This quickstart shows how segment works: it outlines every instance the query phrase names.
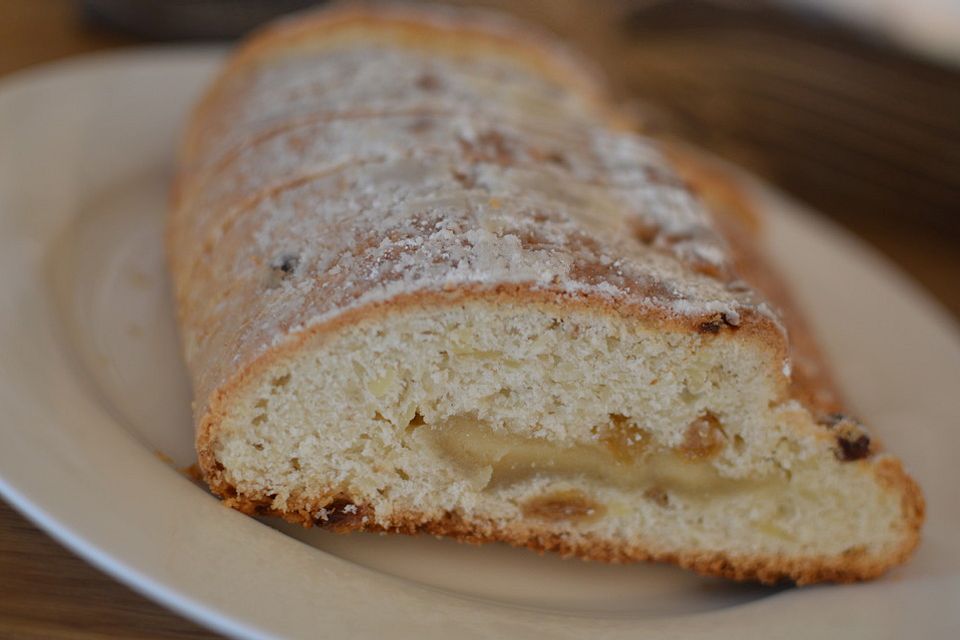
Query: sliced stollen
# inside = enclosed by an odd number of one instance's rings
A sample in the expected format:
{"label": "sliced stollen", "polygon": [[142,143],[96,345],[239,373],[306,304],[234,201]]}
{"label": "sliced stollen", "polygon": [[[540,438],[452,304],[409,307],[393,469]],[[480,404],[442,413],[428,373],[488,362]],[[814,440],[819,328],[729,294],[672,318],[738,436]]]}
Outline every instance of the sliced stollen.
{"label": "sliced stollen", "polygon": [[918,542],[924,507],[918,486],[856,419],[846,416],[815,346],[779,282],[757,251],[752,216],[735,186],[691,155],[627,132],[592,71],[546,36],[493,15],[437,9],[352,7],[322,11],[275,24],[236,51],[198,107],[185,134],[169,224],[168,247],[185,355],[193,379],[199,465],[210,488],[234,508],[342,530],[429,532],[473,542],[497,541],[605,561],[659,560],[738,579],[814,581],[871,579],[906,558]]}

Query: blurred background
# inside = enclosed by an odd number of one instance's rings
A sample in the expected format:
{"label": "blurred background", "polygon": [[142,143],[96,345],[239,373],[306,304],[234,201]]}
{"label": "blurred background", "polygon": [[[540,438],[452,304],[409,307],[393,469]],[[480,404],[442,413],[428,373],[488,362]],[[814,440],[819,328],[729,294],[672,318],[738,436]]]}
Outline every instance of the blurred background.
{"label": "blurred background", "polygon": [[[553,30],[596,61],[608,73],[615,95],[658,135],[682,139],[750,169],[840,223],[895,261],[960,318],[960,0],[490,0],[458,3],[498,7]],[[319,3],[309,0],[0,0],[0,78],[43,62],[94,51],[146,44],[231,41],[279,14]],[[59,638],[126,637],[205,638],[214,636],[144,600],[82,563],[0,503],[0,637]]]}

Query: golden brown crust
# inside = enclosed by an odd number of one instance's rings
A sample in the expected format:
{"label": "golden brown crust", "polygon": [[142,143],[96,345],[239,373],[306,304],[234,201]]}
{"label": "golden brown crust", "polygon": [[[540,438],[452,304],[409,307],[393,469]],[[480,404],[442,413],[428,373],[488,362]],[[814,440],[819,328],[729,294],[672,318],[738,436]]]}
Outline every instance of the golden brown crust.
{"label": "golden brown crust", "polygon": [[226,505],[250,515],[273,515],[306,527],[320,526],[338,533],[361,531],[397,533],[411,535],[423,533],[453,538],[471,544],[500,542],[541,552],[555,552],[564,556],[609,563],[646,562],[671,563],[703,575],[770,584],[788,581],[801,585],[827,581],[845,583],[876,578],[908,558],[919,542],[925,504],[918,486],[905,472],[897,459],[886,458],[874,466],[874,472],[892,491],[901,494],[904,534],[899,548],[881,557],[872,556],[853,548],[835,556],[785,557],[769,557],[762,555],[732,555],[719,552],[682,553],[659,550],[653,541],[640,541],[629,544],[584,534],[557,533],[555,526],[537,526],[536,521],[502,525],[492,520],[464,518],[461,514],[448,512],[438,517],[410,511],[392,516],[388,524],[375,523],[367,507],[340,493],[290,506],[284,511],[272,510],[270,497],[238,496],[233,488],[226,484],[211,484],[212,490],[223,498]]}
{"label": "golden brown crust", "polygon": [[[501,541],[520,546],[607,562],[666,561],[709,575],[770,583],[789,578],[801,584],[826,580],[843,582],[874,577],[906,558],[917,543],[925,505],[918,487],[894,458],[873,458],[849,463],[864,465],[891,491],[901,495],[904,532],[900,548],[882,557],[853,553],[832,557],[792,558],[665,552],[645,541],[629,544],[582,535],[558,534],[549,527],[526,523],[507,526],[450,513],[438,518],[413,512],[393,516],[385,525],[364,519],[366,507],[333,487],[329,495],[290,500],[284,512],[272,510],[270,496],[237,495],[216,458],[211,444],[233,398],[271,367],[309,344],[334,335],[340,327],[412,308],[461,304],[466,301],[549,306],[556,314],[578,308],[630,318],[645,326],[667,331],[699,332],[709,339],[752,340],[771,353],[770,362],[779,363],[787,359],[787,344],[779,327],[764,314],[746,312],[735,327],[716,314],[678,315],[656,307],[629,305],[620,300],[586,294],[576,295],[527,285],[500,285],[484,288],[460,285],[443,291],[421,291],[354,308],[310,328],[268,350],[229,375],[208,394],[199,394],[197,446],[201,470],[211,489],[229,505],[247,513],[268,513],[307,525],[317,524],[317,512],[326,514],[325,526],[338,530],[376,530],[443,535],[474,543]],[[308,42],[325,33],[349,33],[350,25],[377,26],[409,46],[432,47],[441,52],[468,49],[513,57],[595,102],[598,116],[614,129],[623,124],[602,98],[602,89],[585,67],[567,58],[544,40],[526,37],[501,26],[477,27],[463,22],[438,28],[417,11],[347,8],[272,27],[240,50],[198,109],[183,149],[185,167],[194,160],[206,122],[217,119],[231,77],[264,57]],[[734,265],[733,274],[715,274],[719,278],[742,278],[782,309],[789,334],[794,370],[789,390],[784,383],[780,400],[790,397],[800,400],[818,416],[838,412],[841,407],[835,387],[812,338],[778,276],[773,273],[755,248],[757,219],[748,198],[735,181],[689,153],[670,152],[681,173],[712,207],[716,224],[730,246]],[[341,506],[352,504],[356,513],[345,514]],[[787,380],[777,371],[770,378]]]}
{"label": "golden brown crust", "polygon": [[842,396],[828,362],[821,351],[804,315],[782,277],[759,248],[762,232],[762,215],[756,209],[752,198],[743,183],[720,163],[710,159],[691,147],[671,141],[662,143],[662,148],[680,174],[707,205],[731,249],[737,274],[776,306],[787,329],[792,367],[791,383],[793,395],[807,406],[816,417],[842,412],[843,404]]}

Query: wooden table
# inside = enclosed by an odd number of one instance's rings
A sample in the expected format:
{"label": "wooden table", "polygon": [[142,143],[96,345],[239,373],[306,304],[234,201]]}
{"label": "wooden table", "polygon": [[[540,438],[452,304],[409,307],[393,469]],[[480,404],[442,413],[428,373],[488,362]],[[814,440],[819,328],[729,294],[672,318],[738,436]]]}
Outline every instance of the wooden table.
{"label": "wooden table", "polygon": [[[660,131],[688,138],[757,172],[841,222],[901,265],[956,315],[960,315],[960,103],[960,79],[957,72],[925,64],[825,25],[799,23],[762,7],[753,11],[690,1],[682,5],[641,3],[649,8],[637,12],[635,3],[612,0],[606,3],[575,0],[507,3],[517,13],[543,22],[593,54],[610,73],[620,96],[637,104]],[[210,638],[216,636],[150,602],[75,557],[4,504],[0,502],[0,638]],[[0,76],[34,64],[84,52],[135,43],[121,36],[84,30],[67,0],[0,0]]]}

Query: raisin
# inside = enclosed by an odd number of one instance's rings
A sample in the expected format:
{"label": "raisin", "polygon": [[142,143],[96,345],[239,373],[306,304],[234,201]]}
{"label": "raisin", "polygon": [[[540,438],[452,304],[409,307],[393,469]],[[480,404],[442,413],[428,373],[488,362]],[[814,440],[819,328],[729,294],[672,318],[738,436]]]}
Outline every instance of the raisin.
{"label": "raisin", "polygon": [[719,333],[722,326],[722,320],[718,319],[714,319],[709,321],[698,324],[698,331],[702,333],[707,333],[714,334]]}
{"label": "raisin", "polygon": [[278,269],[283,273],[288,275],[293,273],[296,269],[299,263],[299,258],[297,255],[289,254],[285,254],[275,261],[271,268]]}
{"label": "raisin", "polygon": [[844,461],[853,461],[868,457],[871,453],[871,441],[863,426],[858,420],[841,413],[833,413],[822,418],[819,423],[835,432],[837,441],[837,457]]}
{"label": "raisin", "polygon": [[341,498],[333,501],[324,508],[325,516],[318,517],[316,521],[319,526],[336,531],[346,531],[356,528],[356,525],[362,521],[361,509],[356,505],[350,501]]}
{"label": "raisin", "polygon": [[298,255],[292,254],[283,254],[270,263],[270,271],[267,280],[267,284],[268,288],[274,288],[280,285],[281,282],[296,271],[300,260]]}
{"label": "raisin", "polygon": [[838,436],[838,441],[841,460],[850,461],[862,459],[868,457],[870,453],[870,440],[868,436],[864,434],[854,439],[848,439]]}
{"label": "raisin", "polygon": [[573,489],[559,491],[536,497],[526,502],[523,506],[524,516],[553,521],[567,520],[582,521],[592,521],[604,516],[605,508],[600,504],[594,501],[578,490]]}
{"label": "raisin", "polygon": [[707,411],[688,425],[683,441],[677,449],[680,454],[687,459],[693,461],[709,458],[717,454],[724,445],[725,435],[719,419],[711,412]]}
{"label": "raisin", "polygon": [[740,323],[740,318],[738,314],[734,312],[732,313],[720,313],[715,315],[708,320],[703,322],[698,325],[698,330],[703,333],[717,334],[722,328],[726,327],[732,329],[736,329]]}
{"label": "raisin", "polygon": [[636,458],[641,456],[652,441],[652,437],[649,431],[640,427],[631,419],[620,414],[610,414],[610,423],[601,428],[594,429],[598,438],[607,448],[619,464],[632,464]]}

